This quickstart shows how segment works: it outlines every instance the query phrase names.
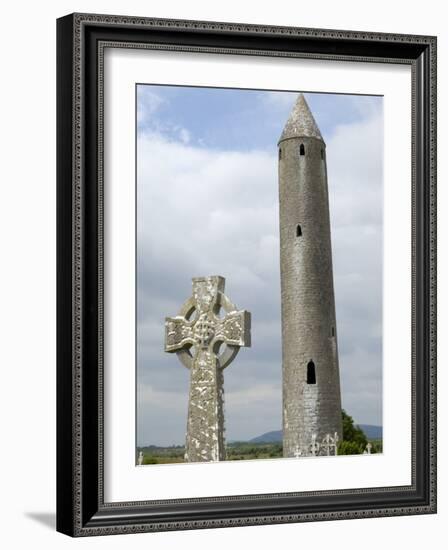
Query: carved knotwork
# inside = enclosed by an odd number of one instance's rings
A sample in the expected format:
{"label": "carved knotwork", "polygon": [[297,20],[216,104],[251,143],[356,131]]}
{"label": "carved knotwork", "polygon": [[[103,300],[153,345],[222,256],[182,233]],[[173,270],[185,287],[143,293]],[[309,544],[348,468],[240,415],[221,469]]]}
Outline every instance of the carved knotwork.
{"label": "carved knotwork", "polygon": [[[167,317],[165,323],[165,351],[178,353],[181,360],[186,366],[191,367],[191,361],[188,361],[188,355],[192,360],[191,348],[207,349],[212,352],[219,347],[218,344],[225,344],[228,348],[217,357],[219,365],[223,368],[229,364],[235,357],[241,346],[250,346],[250,314],[243,310],[238,311],[234,305],[223,293],[225,281],[223,277],[215,276],[216,277],[198,278],[193,279],[193,296],[186,301],[179,314],[175,317]],[[221,319],[218,312],[222,308],[225,312],[225,316]]]}

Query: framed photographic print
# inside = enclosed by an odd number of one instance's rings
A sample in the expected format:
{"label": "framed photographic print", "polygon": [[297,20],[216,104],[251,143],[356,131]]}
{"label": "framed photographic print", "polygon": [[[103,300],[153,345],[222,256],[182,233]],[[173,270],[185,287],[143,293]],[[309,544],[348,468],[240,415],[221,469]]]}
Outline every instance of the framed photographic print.
{"label": "framed photographic print", "polygon": [[436,512],[436,37],[82,14],[58,19],[58,447],[57,530],[77,536],[432,513]]}

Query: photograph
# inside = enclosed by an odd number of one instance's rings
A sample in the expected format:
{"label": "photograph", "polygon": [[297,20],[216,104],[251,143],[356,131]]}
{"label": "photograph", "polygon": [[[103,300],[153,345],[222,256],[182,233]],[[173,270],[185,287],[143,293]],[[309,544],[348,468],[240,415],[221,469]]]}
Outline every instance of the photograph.
{"label": "photograph", "polygon": [[136,436],[135,465],[265,459],[311,458],[347,455],[371,455],[383,452],[383,155],[384,144],[383,97],[305,90],[280,91],[137,83],[135,87],[136,179]]}
{"label": "photograph", "polygon": [[401,17],[386,30],[317,25],[312,21],[261,24],[249,12],[245,23],[233,21],[72,12],[57,19],[57,531],[75,537],[312,522],[354,519],[433,514],[437,512],[436,371],[436,254],[437,36],[414,29],[400,33]]}

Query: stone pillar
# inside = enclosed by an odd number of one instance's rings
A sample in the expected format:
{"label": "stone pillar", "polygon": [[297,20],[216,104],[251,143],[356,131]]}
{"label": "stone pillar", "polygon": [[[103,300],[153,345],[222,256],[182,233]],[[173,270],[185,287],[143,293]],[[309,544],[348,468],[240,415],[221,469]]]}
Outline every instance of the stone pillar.
{"label": "stone pillar", "polygon": [[337,434],[342,440],[342,421],[334,292],[333,282],[331,240],[325,145],[319,130],[304,97],[300,94],[292,111],[279,141],[279,189],[282,322],[283,382],[283,445],[285,457],[304,456],[311,454],[309,449],[314,434],[320,442],[327,433]]}

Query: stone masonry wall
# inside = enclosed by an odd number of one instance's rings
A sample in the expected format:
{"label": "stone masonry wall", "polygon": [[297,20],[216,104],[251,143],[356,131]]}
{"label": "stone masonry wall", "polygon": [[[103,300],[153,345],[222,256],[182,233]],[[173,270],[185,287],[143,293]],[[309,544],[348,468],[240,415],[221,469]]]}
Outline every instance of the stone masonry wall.
{"label": "stone masonry wall", "polygon": [[[281,264],[283,383],[283,441],[285,457],[310,455],[309,446],[313,433],[319,441],[329,432],[332,436],[336,431],[342,440],[341,404],[332,263],[330,225],[325,150],[324,141],[313,137],[301,137],[282,140],[279,145],[280,246]],[[307,384],[307,365],[311,360],[315,366],[316,384]],[[300,156],[300,145],[305,146],[305,154]],[[296,235],[300,224],[301,236]]]}

